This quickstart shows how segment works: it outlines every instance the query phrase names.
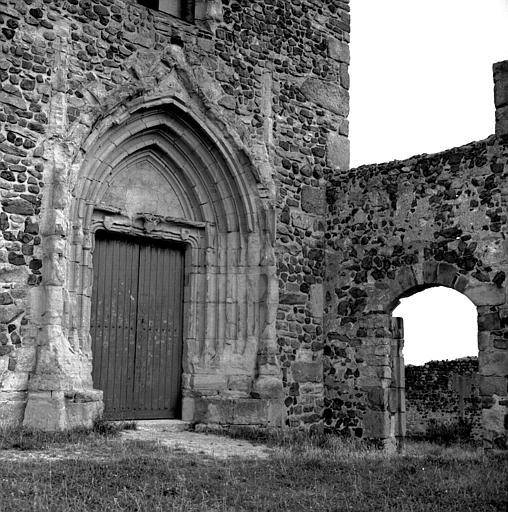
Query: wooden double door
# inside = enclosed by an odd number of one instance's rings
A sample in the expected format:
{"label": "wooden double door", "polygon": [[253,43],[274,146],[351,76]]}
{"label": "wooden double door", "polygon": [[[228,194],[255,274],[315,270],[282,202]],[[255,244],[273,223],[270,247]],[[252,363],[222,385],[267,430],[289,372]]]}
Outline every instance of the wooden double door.
{"label": "wooden double door", "polygon": [[180,413],[180,382],[181,378],[184,253],[181,247],[163,242],[97,232],[93,257],[94,274],[91,317],[91,327],[94,387],[104,391],[104,418],[112,420],[137,419],[178,418]]}

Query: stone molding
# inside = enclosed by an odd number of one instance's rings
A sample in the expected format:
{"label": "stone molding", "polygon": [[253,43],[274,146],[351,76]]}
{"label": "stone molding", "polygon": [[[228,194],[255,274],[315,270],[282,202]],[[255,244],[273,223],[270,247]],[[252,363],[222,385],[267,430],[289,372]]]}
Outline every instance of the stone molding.
{"label": "stone molding", "polygon": [[[188,404],[194,396],[230,394],[237,385],[236,395],[280,399],[282,385],[276,359],[274,316],[277,300],[277,282],[270,230],[266,229],[270,222],[270,212],[258,197],[256,179],[245,153],[229,147],[205,127],[208,123],[196,123],[187,106],[166,96],[141,103],[137,100],[128,108],[122,105],[121,112],[104,117],[82,146],[82,151],[70,166],[67,151],[56,152],[54,170],[61,170],[61,194],[71,198],[58,205],[69,211],[70,222],[57,227],[51,209],[47,210],[46,225],[53,224],[60,237],[58,244],[46,251],[46,289],[62,295],[63,301],[47,300],[47,317],[52,317],[60,333],[58,345],[66,352],[69,344],[79,357],[66,356],[68,367],[62,368],[57,381],[61,382],[71,372],[77,373],[75,379],[67,379],[67,389],[92,389],[90,374],[91,352],[89,336],[89,320],[92,274],[93,232],[99,227],[152,237],[172,238],[187,244],[189,257],[185,268],[190,280],[185,295],[184,373],[183,377],[184,415],[193,409]],[[109,211],[102,201],[106,190],[115,178],[131,166],[148,160],[182,197],[186,197],[183,218],[177,219],[138,212],[134,217],[126,211]],[[39,393],[49,383],[48,373],[59,367],[58,356],[45,360],[44,351],[54,353],[55,339],[42,345],[29,398],[25,425],[34,422],[41,403],[47,406],[48,400]],[[202,374],[215,383],[206,389],[192,386],[194,374]],[[230,321],[244,310],[247,314],[247,322]],[[65,424],[65,406],[57,406],[62,411],[57,428]],[[147,220],[155,225],[147,231]],[[231,377],[224,382],[223,373]]]}

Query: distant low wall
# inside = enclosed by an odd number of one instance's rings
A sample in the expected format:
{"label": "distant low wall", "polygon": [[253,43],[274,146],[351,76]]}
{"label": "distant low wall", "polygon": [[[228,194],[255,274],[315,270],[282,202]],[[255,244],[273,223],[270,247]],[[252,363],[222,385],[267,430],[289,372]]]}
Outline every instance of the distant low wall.
{"label": "distant low wall", "polygon": [[479,438],[481,433],[481,405],[479,395],[478,357],[468,357],[449,361],[431,361],[421,366],[408,365],[405,369],[406,401],[406,427],[408,436],[418,436],[424,434],[430,420],[434,419],[440,422],[456,421],[460,418],[467,419],[473,423],[472,437]]}

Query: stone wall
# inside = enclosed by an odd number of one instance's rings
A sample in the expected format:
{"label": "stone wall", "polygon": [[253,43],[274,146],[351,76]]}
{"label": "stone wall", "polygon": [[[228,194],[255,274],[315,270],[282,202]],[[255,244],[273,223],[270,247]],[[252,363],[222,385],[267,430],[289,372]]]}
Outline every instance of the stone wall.
{"label": "stone wall", "polygon": [[472,423],[472,438],[481,438],[481,405],[479,391],[478,357],[467,357],[456,360],[434,361],[427,362],[423,365],[406,365],[405,370],[405,382],[406,432],[408,436],[418,437],[425,434],[430,420],[434,420],[440,424],[457,422],[460,418]]}
{"label": "stone wall", "polygon": [[[322,284],[324,269],[325,188],[328,178],[338,169],[348,167],[348,73],[349,7],[347,1],[198,0],[194,25],[140,6],[133,0],[0,0],[0,117],[1,187],[0,420],[57,429],[90,422],[101,410],[101,393],[92,386],[89,328],[93,242],[93,230],[99,228],[178,240],[191,246],[186,293],[187,329],[184,337],[183,416],[192,421],[287,423],[294,425],[319,421],[322,408]],[[187,218],[174,220],[166,211],[122,211],[122,205],[100,204],[110,186],[108,169],[131,157],[130,150],[144,144],[177,162],[189,183]],[[159,165],[151,148],[145,158],[160,173],[171,165]]]}
{"label": "stone wall", "polygon": [[502,123],[506,87],[506,62],[495,65],[497,119],[496,136],[436,154],[416,156],[407,160],[364,166],[337,174],[328,190],[329,219],[325,236],[327,264],[325,291],[325,326],[326,340],[324,348],[325,399],[324,422],[330,428],[389,439],[404,435],[404,402],[403,327],[401,319],[390,317],[399,299],[431,286],[447,286],[464,293],[478,308],[480,394],[485,441],[504,445],[506,437],[508,307],[506,301],[508,263],[507,226],[508,143]]}
{"label": "stone wall", "polygon": [[[435,155],[415,157],[406,161],[348,169],[349,3],[345,0],[221,0],[197,0],[195,25],[143,7],[133,0],[0,0],[0,194],[0,421],[52,429],[89,424],[102,410],[102,391],[93,388],[90,319],[94,234],[97,229],[177,242],[186,246],[182,378],[182,417],[188,421],[301,426],[320,424],[333,431],[390,439],[404,434],[403,328],[390,314],[399,298],[427,286],[446,285],[463,292],[478,306],[480,387],[486,440],[496,441],[504,427],[506,347],[506,185],[507,181],[506,100],[506,63],[496,66],[497,136]],[[160,194],[175,202],[151,201],[154,182]]]}

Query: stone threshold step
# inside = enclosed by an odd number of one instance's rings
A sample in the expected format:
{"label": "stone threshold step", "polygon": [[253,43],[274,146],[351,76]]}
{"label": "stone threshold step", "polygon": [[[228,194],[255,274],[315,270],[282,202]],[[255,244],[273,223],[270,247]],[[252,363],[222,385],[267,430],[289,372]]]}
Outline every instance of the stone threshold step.
{"label": "stone threshold step", "polygon": [[162,420],[133,420],[115,421],[111,423],[120,424],[133,422],[136,424],[137,430],[151,431],[166,432],[180,432],[188,430],[190,423],[186,421],[173,419],[169,420],[164,419]]}

